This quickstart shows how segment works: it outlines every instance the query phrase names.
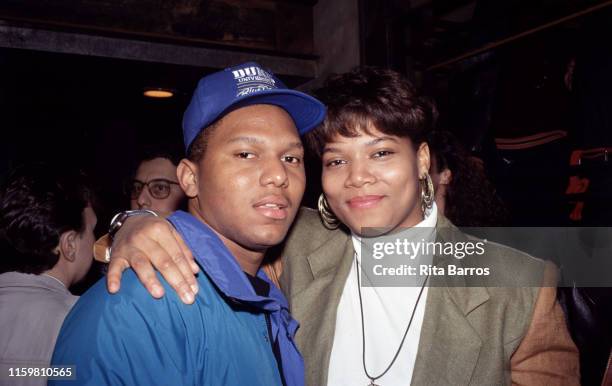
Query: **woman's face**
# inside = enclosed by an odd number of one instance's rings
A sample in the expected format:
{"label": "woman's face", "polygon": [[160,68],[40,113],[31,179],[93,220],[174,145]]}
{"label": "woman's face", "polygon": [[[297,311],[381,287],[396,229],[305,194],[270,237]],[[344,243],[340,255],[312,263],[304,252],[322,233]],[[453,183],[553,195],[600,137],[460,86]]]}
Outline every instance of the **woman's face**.
{"label": "woman's face", "polygon": [[363,228],[384,228],[385,233],[400,227],[411,227],[422,220],[419,179],[429,168],[429,150],[426,143],[421,144],[415,152],[411,139],[384,134],[371,125],[368,129],[370,136],[360,129],[360,136],[352,138],[337,135],[325,145],[322,155],[323,168],[322,175],[322,186],[328,202],[335,215],[356,234],[361,235],[379,234],[381,230],[367,230]]}

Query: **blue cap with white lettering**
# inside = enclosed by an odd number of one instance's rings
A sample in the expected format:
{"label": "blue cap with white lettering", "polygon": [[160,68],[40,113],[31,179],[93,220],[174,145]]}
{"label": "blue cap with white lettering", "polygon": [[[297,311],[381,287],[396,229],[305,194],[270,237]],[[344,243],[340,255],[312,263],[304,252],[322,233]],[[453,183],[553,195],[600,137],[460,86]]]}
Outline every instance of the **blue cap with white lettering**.
{"label": "blue cap with white lettering", "polygon": [[226,114],[238,108],[256,104],[269,104],[278,106],[286,110],[293,120],[300,135],[304,134],[317,126],[323,121],[326,110],[324,105],[316,99],[304,93],[289,89],[277,78],[270,72],[263,69],[257,63],[249,62],[205,76],[199,82],[190,103],[183,116],[183,132],[186,151],[200,132]]}

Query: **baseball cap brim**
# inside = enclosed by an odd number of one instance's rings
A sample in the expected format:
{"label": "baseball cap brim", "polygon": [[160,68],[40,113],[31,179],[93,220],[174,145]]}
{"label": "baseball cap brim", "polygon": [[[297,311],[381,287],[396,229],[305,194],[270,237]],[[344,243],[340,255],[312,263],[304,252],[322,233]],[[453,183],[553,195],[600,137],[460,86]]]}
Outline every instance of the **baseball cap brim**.
{"label": "baseball cap brim", "polygon": [[242,97],[237,99],[218,116],[221,117],[232,111],[242,107],[259,104],[266,104],[275,105],[284,109],[292,118],[300,135],[302,135],[317,127],[325,119],[326,110],[325,106],[318,100],[304,93],[298,91],[287,89],[270,89],[272,90],[261,91],[255,94]]}

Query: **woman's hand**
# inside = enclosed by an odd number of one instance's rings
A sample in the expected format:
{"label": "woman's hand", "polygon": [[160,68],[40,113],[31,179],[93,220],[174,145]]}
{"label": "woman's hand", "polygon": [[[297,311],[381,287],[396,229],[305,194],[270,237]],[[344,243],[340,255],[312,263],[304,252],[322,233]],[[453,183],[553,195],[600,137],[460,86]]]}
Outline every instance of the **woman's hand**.
{"label": "woman's hand", "polygon": [[107,287],[110,293],[117,293],[120,288],[121,277],[124,270],[130,267],[134,270],[140,280],[154,298],[161,298],[164,294],[164,290],[154,271],[158,270],[170,285],[179,295],[182,301],[187,304],[193,303],[198,290],[197,281],[194,275],[199,272],[199,267],[195,261],[193,255],[179,234],[169,222],[162,218],[150,216],[134,216],[127,219],[115,236],[113,241],[107,278]]}

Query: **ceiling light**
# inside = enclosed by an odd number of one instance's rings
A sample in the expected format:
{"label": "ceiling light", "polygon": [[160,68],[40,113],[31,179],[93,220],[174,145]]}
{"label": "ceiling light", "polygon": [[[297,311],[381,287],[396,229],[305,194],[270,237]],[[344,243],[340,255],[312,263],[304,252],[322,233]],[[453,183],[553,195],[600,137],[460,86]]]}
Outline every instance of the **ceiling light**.
{"label": "ceiling light", "polygon": [[144,96],[152,98],[170,98],[174,96],[174,91],[169,89],[159,88],[146,88],[143,93]]}

